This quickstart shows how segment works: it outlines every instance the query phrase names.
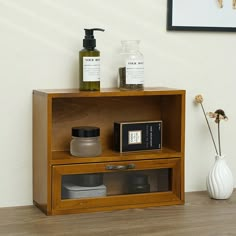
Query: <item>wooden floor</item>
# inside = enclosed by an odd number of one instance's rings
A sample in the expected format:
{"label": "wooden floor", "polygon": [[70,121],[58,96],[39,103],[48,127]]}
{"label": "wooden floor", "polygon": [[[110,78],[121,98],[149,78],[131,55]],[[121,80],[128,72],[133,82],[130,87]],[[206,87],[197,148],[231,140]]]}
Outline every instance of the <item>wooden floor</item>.
{"label": "wooden floor", "polygon": [[70,215],[58,216],[46,216],[34,206],[7,208],[0,208],[0,235],[25,235],[57,235],[102,236],[140,236],[194,236],[202,236],[206,235],[213,236],[236,235],[236,191],[229,200],[214,200],[210,199],[205,192],[196,192],[192,193],[186,193],[186,205],[152,208],[124,210],[120,211]]}

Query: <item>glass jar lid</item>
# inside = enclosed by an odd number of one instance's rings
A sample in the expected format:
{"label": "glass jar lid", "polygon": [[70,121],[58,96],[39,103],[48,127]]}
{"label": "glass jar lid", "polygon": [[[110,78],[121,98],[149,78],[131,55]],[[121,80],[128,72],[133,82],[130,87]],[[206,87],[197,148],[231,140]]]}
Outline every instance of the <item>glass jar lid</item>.
{"label": "glass jar lid", "polygon": [[80,126],[78,127],[72,127],[72,136],[75,137],[95,137],[100,136],[100,129],[99,127],[85,126]]}

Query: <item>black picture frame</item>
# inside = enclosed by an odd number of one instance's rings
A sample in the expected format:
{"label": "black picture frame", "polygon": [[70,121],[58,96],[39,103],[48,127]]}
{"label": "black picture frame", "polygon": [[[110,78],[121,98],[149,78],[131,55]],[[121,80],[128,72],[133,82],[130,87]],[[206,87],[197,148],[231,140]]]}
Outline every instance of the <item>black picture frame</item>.
{"label": "black picture frame", "polygon": [[[177,15],[185,12],[174,12],[175,10],[173,7],[174,2],[176,4],[177,4],[183,0],[167,0],[167,30],[170,31],[206,31],[225,32],[236,32],[236,9],[232,10],[235,11],[235,27],[225,25],[225,26],[217,26],[200,25],[202,24],[196,25],[189,25],[188,22],[181,24],[174,24],[173,21],[174,16],[179,16]],[[209,0],[204,0],[207,1],[211,1]],[[233,1],[231,0],[230,0],[228,1]],[[194,0],[196,1],[198,0]]]}

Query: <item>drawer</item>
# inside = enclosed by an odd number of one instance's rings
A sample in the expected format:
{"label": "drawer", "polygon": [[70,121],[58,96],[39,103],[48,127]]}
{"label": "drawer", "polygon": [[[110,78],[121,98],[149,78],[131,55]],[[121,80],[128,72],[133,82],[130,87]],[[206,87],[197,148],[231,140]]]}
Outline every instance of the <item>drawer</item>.
{"label": "drawer", "polygon": [[174,204],[172,202],[181,203],[181,199],[180,158],[174,158],[172,159],[162,159],[130,161],[123,161],[100,163],[77,164],[69,165],[56,165],[52,166],[52,214],[58,214],[97,211],[101,211],[142,207]]}

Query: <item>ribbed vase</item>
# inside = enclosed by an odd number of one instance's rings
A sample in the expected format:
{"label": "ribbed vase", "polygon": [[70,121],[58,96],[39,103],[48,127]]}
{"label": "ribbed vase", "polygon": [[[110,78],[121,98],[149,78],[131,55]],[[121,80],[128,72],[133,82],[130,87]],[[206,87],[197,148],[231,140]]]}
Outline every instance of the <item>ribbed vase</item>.
{"label": "ribbed vase", "polygon": [[232,173],[225,161],[224,156],[216,155],[215,162],[208,175],[206,182],[207,190],[210,197],[214,199],[229,199],[233,191],[234,185],[234,181]]}

